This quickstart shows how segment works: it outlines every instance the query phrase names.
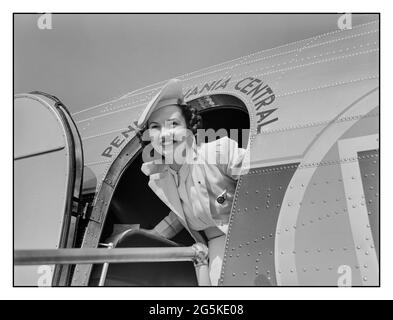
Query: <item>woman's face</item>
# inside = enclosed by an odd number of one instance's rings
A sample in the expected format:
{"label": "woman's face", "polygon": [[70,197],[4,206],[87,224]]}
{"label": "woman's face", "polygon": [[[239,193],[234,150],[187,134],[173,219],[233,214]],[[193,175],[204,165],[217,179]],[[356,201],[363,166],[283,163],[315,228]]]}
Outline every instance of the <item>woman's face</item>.
{"label": "woman's face", "polygon": [[158,152],[166,157],[175,155],[175,160],[177,154],[182,154],[184,149],[187,147],[187,139],[190,135],[190,133],[187,129],[186,121],[179,106],[173,105],[160,108],[152,113],[148,121],[148,125],[149,135],[153,148]]}

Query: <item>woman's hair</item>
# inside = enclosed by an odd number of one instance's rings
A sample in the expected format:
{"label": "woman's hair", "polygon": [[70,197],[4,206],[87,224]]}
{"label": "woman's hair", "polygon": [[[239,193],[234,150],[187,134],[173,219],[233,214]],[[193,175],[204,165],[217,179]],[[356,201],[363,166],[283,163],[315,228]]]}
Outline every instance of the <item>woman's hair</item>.
{"label": "woman's hair", "polygon": [[[186,104],[183,104],[178,106],[181,110],[182,114],[185,119],[187,129],[189,129],[193,134],[194,135],[196,134],[198,129],[202,128],[203,125],[202,118],[198,113],[196,109],[190,105]],[[149,144],[151,142],[143,140],[144,131],[145,132],[148,128],[148,122],[146,122],[146,124],[136,132],[136,134],[141,144],[142,148]]]}

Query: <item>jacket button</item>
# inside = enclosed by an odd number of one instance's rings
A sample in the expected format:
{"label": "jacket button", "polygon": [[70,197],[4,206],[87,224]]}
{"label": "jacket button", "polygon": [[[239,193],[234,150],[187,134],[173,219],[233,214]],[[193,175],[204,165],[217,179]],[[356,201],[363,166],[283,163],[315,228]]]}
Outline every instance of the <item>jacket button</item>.
{"label": "jacket button", "polygon": [[217,202],[220,204],[222,204],[225,200],[226,199],[222,196],[220,196],[217,198]]}

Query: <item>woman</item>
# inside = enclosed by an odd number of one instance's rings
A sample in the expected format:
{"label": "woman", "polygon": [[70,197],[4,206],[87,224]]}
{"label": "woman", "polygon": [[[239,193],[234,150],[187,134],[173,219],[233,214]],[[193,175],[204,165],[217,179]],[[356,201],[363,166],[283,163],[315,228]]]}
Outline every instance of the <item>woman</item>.
{"label": "woman", "polygon": [[143,146],[150,146],[143,153],[144,161],[141,170],[150,177],[149,185],[160,198],[171,210],[168,216],[159,223],[151,232],[169,239],[176,235],[184,226],[197,242],[206,243],[200,232],[204,232],[208,240],[209,256],[209,269],[210,281],[212,285],[217,285],[220,275],[225,246],[225,239],[228,229],[229,217],[238,177],[246,150],[238,147],[237,142],[226,137],[206,143],[198,144],[194,135],[201,126],[201,117],[197,114],[195,109],[184,103],[181,81],[176,79],[171,79],[151,101],[143,112],[138,122],[139,131],[138,135]]}

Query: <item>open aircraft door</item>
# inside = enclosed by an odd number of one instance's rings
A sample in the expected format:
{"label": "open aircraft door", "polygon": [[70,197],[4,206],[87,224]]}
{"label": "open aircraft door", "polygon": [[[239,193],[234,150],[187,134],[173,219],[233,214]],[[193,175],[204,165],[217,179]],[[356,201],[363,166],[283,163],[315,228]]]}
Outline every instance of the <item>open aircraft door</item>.
{"label": "open aircraft door", "polygon": [[[66,108],[56,97],[40,92],[15,95],[14,104],[14,250],[21,250],[70,248],[74,245],[80,210],[79,200],[83,178],[83,156],[82,143],[76,126]],[[42,266],[14,266],[14,286],[67,286],[72,266],[62,265]]]}

